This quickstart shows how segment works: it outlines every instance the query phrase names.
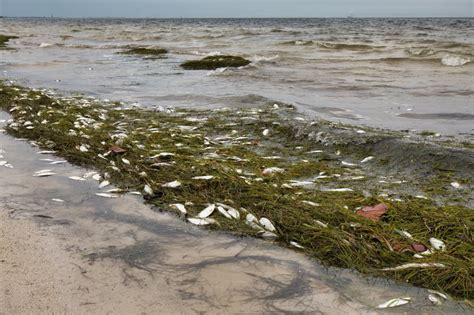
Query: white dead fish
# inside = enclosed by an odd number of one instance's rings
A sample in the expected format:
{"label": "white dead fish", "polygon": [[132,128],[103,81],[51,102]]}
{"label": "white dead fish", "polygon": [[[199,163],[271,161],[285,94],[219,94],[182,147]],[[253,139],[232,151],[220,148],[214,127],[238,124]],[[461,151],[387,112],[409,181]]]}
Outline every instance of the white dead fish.
{"label": "white dead fish", "polygon": [[148,195],[153,195],[154,193],[152,189],[149,185],[145,185],[144,188],[144,192]]}
{"label": "white dead fish", "polygon": [[314,182],[310,181],[305,181],[291,180],[289,185],[291,186],[289,187],[296,187],[309,186],[314,185]]}
{"label": "white dead fish", "polygon": [[404,305],[410,303],[411,299],[410,297],[405,297],[401,298],[398,298],[392,299],[388,301],[377,306],[378,309],[390,308],[399,306]]}
{"label": "white dead fish", "polygon": [[99,184],[99,188],[103,188],[111,184],[110,183],[108,180],[106,180],[104,181]]}
{"label": "white dead fish", "polygon": [[57,160],[59,161],[54,161],[48,164],[52,165],[63,164],[68,162],[65,160]]}
{"label": "white dead fish", "polygon": [[396,232],[402,236],[410,240],[413,240],[413,236],[409,233],[403,230],[401,230],[395,229],[395,233]]}
{"label": "white dead fish", "polygon": [[266,168],[262,171],[262,175],[267,176],[274,175],[272,174],[279,173],[283,173],[285,170],[281,168],[275,167],[268,167],[270,168]]}
{"label": "white dead fish", "polygon": [[46,177],[54,175],[56,175],[56,173],[48,171],[46,172],[35,173],[33,176],[36,177]]}
{"label": "white dead fish", "polygon": [[294,246],[295,247],[300,249],[304,249],[305,248],[298,243],[294,241],[290,241],[290,245]]}
{"label": "white dead fish", "polygon": [[170,204],[170,206],[180,211],[181,213],[186,214],[187,212],[186,207],[185,209],[185,205],[178,203],[176,204]]}
{"label": "white dead fish", "polygon": [[320,206],[319,204],[311,201],[304,200],[301,202],[312,206]]}
{"label": "white dead fish", "polygon": [[260,235],[259,233],[260,237],[261,237],[266,240],[274,240],[278,238],[278,235],[274,233],[267,231],[263,231]]}
{"label": "white dead fish", "polygon": [[395,271],[407,269],[416,268],[443,268],[447,267],[443,264],[439,263],[408,263],[406,264],[391,268],[384,268],[381,270],[386,271]]}
{"label": "white dead fish", "polygon": [[445,243],[442,241],[438,239],[434,238],[430,238],[429,241],[433,248],[437,250],[444,251],[446,247]]}
{"label": "white dead fish", "polygon": [[125,164],[130,165],[130,161],[124,158],[122,158],[122,162]]}
{"label": "white dead fish", "polygon": [[187,220],[191,223],[195,225],[208,225],[211,223],[207,220],[206,220],[198,218],[188,218]]}
{"label": "white dead fish", "polygon": [[118,198],[116,197],[118,196],[114,195],[107,193],[95,193],[95,195],[106,198]]}
{"label": "white dead fish", "polygon": [[270,129],[265,129],[262,133],[263,136],[268,136],[270,133]]}
{"label": "white dead fish", "polygon": [[369,156],[360,161],[360,163],[365,163],[370,161],[374,159],[376,157],[372,156]]}
{"label": "white dead fish", "polygon": [[219,212],[227,218],[230,219],[232,219],[232,217],[222,206],[218,206],[217,209]]}
{"label": "white dead fish", "polygon": [[162,187],[169,188],[176,188],[182,185],[181,184],[179,181],[173,181],[162,185]]}
{"label": "white dead fish", "polygon": [[259,221],[257,219],[253,214],[249,213],[246,216],[246,221],[249,222],[255,222],[255,223]]}
{"label": "white dead fish", "polygon": [[76,176],[70,176],[69,179],[77,181],[85,181],[86,179],[82,177]]}
{"label": "white dead fish", "polygon": [[356,130],[356,133],[360,134],[364,134],[367,132],[363,130]]}
{"label": "white dead fish", "polygon": [[261,225],[267,230],[272,232],[276,230],[274,226],[269,219],[262,217],[259,221],[260,225]]}
{"label": "white dead fish", "polygon": [[215,204],[211,204],[208,206],[198,214],[198,217],[202,219],[209,217],[214,211],[216,207]]}
{"label": "white dead fish", "polygon": [[313,151],[309,151],[306,153],[311,154],[317,154],[325,152],[322,150],[311,150]]}
{"label": "white dead fish", "polygon": [[325,189],[322,191],[329,192],[350,192],[354,191],[350,188],[334,188],[332,189]]}
{"label": "white dead fish", "polygon": [[64,202],[64,200],[56,198],[54,198],[50,199],[55,202],[62,203]]}
{"label": "white dead fish", "polygon": [[208,176],[196,176],[191,179],[200,180],[210,180],[214,178],[214,176],[210,175],[206,175]]}
{"label": "white dead fish", "polygon": [[328,226],[327,224],[322,222],[323,221],[315,220],[315,223],[324,228],[327,228]]}
{"label": "white dead fish", "polygon": [[440,299],[436,296],[432,294],[429,294],[428,298],[430,301],[431,302],[435,305],[441,305],[442,303]]}
{"label": "white dead fish", "polygon": [[348,162],[342,161],[341,160],[341,164],[344,166],[352,167],[357,165],[356,164]]}
{"label": "white dead fish", "polygon": [[93,175],[97,175],[98,173],[94,171],[91,171],[84,173],[83,178],[87,178],[86,179],[95,176]]}
{"label": "white dead fish", "polygon": [[79,151],[82,152],[88,152],[89,150],[87,145],[82,145],[79,147]]}
{"label": "white dead fish", "polygon": [[453,182],[450,184],[453,188],[458,189],[462,186],[457,182]]}
{"label": "white dead fish", "polygon": [[437,295],[442,298],[446,300],[447,300],[451,299],[445,294],[438,291],[432,290],[427,290],[431,293],[435,295]]}

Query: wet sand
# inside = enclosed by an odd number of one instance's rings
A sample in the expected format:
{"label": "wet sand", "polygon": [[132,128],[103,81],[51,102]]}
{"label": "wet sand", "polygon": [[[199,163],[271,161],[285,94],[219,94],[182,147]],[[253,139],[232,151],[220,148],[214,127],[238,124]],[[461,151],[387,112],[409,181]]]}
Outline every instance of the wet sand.
{"label": "wet sand", "polygon": [[[142,203],[142,197],[129,195],[111,199],[102,198],[94,194],[99,191],[97,182],[90,180],[78,182],[68,179],[74,175],[81,176],[87,171],[68,164],[49,165],[39,159],[56,157],[37,154],[38,150],[25,142],[0,134],[0,148],[6,152],[1,154],[13,165],[13,169],[0,167],[0,233],[2,240],[0,247],[0,313],[98,313],[243,314],[297,313],[308,314],[364,314],[381,313],[374,307],[392,298],[410,296],[413,302],[389,312],[444,314],[467,313],[466,309],[448,300],[441,306],[434,306],[429,302],[427,290],[394,284],[386,280],[370,279],[349,271],[323,267],[294,251],[252,238],[237,238],[227,234],[208,232],[185,223],[174,216],[157,212]],[[53,169],[57,175],[43,178],[32,177],[33,173],[42,169]],[[57,203],[53,198],[63,199]]]}

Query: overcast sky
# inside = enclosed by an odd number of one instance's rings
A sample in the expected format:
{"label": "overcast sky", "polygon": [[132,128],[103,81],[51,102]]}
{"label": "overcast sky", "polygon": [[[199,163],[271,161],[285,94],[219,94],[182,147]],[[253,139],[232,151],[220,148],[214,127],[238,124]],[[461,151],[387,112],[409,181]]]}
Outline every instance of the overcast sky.
{"label": "overcast sky", "polygon": [[439,16],[454,16],[473,17],[473,0],[0,0],[0,15],[7,16],[49,16],[53,15],[57,17],[344,17],[349,15],[360,16],[405,16],[416,17]]}

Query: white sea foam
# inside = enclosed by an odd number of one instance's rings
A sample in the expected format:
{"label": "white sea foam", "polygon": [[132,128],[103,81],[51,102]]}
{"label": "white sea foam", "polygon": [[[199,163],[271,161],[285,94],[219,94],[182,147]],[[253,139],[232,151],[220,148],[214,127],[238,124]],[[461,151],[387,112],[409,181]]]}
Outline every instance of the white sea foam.
{"label": "white sea foam", "polygon": [[446,66],[456,67],[457,66],[462,66],[470,62],[471,62],[470,58],[464,58],[459,56],[447,55],[442,58],[441,63]]}
{"label": "white sea foam", "polygon": [[279,58],[279,57],[278,53],[277,55],[269,56],[262,56],[256,55],[251,58],[251,61],[258,63],[259,62],[270,62],[274,61]]}

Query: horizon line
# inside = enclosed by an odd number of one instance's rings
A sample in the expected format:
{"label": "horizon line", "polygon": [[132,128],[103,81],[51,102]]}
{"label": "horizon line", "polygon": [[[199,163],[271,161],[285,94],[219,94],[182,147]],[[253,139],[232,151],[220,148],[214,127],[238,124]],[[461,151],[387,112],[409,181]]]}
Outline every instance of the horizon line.
{"label": "horizon line", "polygon": [[281,17],[277,16],[273,17],[217,17],[219,16],[211,17],[144,17],[136,17],[114,16],[96,16],[98,17],[88,16],[75,17],[67,16],[53,16],[55,15],[47,16],[10,16],[0,15],[0,18],[43,18],[80,19],[88,18],[95,19],[318,19],[316,18],[325,19],[337,18],[344,19],[373,18],[391,18],[395,19],[400,18],[453,18],[470,19],[474,19],[474,16],[309,16]]}

